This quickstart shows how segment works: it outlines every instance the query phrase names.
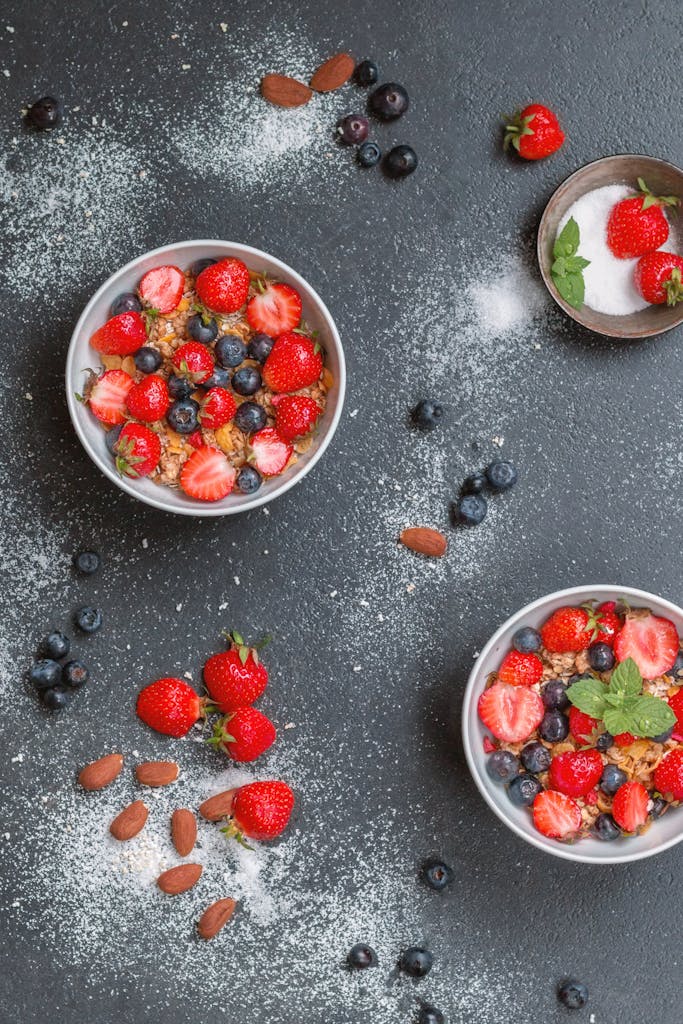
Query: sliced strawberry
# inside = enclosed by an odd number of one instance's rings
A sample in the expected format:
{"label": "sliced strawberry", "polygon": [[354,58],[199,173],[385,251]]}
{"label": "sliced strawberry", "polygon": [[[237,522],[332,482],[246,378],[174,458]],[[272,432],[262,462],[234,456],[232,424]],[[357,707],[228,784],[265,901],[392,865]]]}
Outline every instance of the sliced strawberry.
{"label": "sliced strawberry", "polygon": [[90,391],[88,398],[89,407],[95,416],[104,423],[112,425],[122,423],[127,419],[126,397],[134,384],[133,378],[123,370],[117,369],[107,371],[98,378]]}
{"label": "sliced strawberry", "polygon": [[533,806],[533,818],[536,829],[547,837],[561,839],[568,839],[572,837],[579,831],[582,821],[582,816],[580,807],[572,798],[564,794],[551,790],[545,790],[536,796]]}
{"label": "sliced strawberry", "polygon": [[251,449],[250,460],[263,476],[276,476],[284,470],[293,452],[293,448],[282,440],[274,428],[264,428],[252,436],[251,443]]}
{"label": "sliced strawberry", "polygon": [[184,275],[178,267],[170,265],[155,268],[147,272],[141,280],[138,289],[140,297],[147,306],[162,313],[167,313],[176,309],[182,298],[185,285]]}
{"label": "sliced strawberry", "polygon": [[627,613],[621,630],[614,642],[614,652],[619,663],[630,657],[634,660],[644,679],[654,679],[670,670],[673,665],[680,648],[680,642],[675,625],[666,618],[654,616],[650,612],[637,611]]}
{"label": "sliced strawberry", "polygon": [[603,763],[599,752],[594,749],[576,751],[568,751],[552,758],[549,770],[549,784],[551,788],[572,797],[584,796],[598,784],[603,771]]}
{"label": "sliced strawberry", "polygon": [[527,739],[538,726],[543,718],[545,709],[542,699],[532,690],[526,687],[512,685],[499,681],[483,692],[478,701],[478,714],[484,725],[492,732],[495,737],[506,742],[521,742]]}
{"label": "sliced strawberry", "polygon": [[647,790],[640,782],[630,781],[621,786],[613,798],[612,814],[617,824],[625,831],[630,833],[634,832],[647,820],[649,795]]}
{"label": "sliced strawberry", "polygon": [[232,491],[236,475],[236,471],[228,462],[224,454],[217,449],[209,446],[205,446],[194,451],[183,465],[180,476],[180,486],[189,496],[203,501],[216,501],[225,497]]}
{"label": "sliced strawberry", "polygon": [[543,674],[543,664],[538,656],[533,653],[522,653],[512,649],[505,656],[498,670],[498,678],[504,682],[517,686],[532,686],[540,682]]}
{"label": "sliced strawberry", "polygon": [[300,324],[302,310],[302,301],[297,291],[288,284],[277,282],[272,283],[260,277],[256,285],[258,292],[247,302],[246,315],[250,325],[256,331],[274,337],[294,329]]}
{"label": "sliced strawberry", "polygon": [[137,312],[125,312],[112,317],[93,334],[90,339],[90,345],[97,351],[103,354],[125,356],[133,353],[146,344],[147,334],[144,320],[141,314]]}
{"label": "sliced strawberry", "polygon": [[600,727],[600,722],[596,719],[582,712],[577,707],[572,706],[569,711],[569,721],[570,733],[575,740],[582,745],[593,744],[601,730]]}
{"label": "sliced strawberry", "polygon": [[667,753],[656,769],[654,775],[654,783],[657,791],[662,794],[665,798],[675,800],[683,800],[683,748],[676,748]]}

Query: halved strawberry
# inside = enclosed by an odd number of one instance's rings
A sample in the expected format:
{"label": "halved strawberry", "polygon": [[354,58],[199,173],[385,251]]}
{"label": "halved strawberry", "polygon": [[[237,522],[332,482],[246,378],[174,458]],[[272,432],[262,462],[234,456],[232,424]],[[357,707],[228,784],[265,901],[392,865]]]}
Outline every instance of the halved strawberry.
{"label": "halved strawberry", "polygon": [[112,317],[103,325],[94,332],[90,339],[90,345],[97,351],[103,354],[125,356],[133,353],[146,344],[147,334],[144,320],[141,314],[137,312],[125,312]]}
{"label": "halved strawberry", "polygon": [[257,294],[252,297],[247,304],[246,315],[250,325],[256,331],[274,337],[291,330],[299,325],[302,312],[302,301],[297,291],[289,285],[281,282],[270,282],[264,278],[258,278],[256,282]]}
{"label": "halved strawberry", "polygon": [[644,679],[655,679],[672,668],[680,647],[680,642],[675,625],[668,619],[652,615],[649,611],[637,610],[626,614],[624,623],[614,642],[614,652],[619,663],[630,657],[634,660]]}
{"label": "halved strawberry", "polygon": [[106,371],[96,380],[89,393],[87,401],[92,412],[101,422],[113,425],[125,422],[127,417],[126,398],[134,383],[133,378],[123,370],[115,369]]}
{"label": "halved strawberry", "polygon": [[564,794],[551,790],[545,790],[536,796],[533,806],[533,818],[536,829],[544,835],[551,838],[566,839],[573,837],[581,827],[582,816],[580,807],[572,798]]}
{"label": "halved strawberry", "polygon": [[549,770],[549,783],[551,788],[572,797],[585,796],[599,781],[603,771],[603,762],[599,752],[594,749],[577,751],[567,751],[552,758]]}
{"label": "halved strawberry", "polygon": [[171,265],[167,265],[151,269],[141,279],[138,290],[140,297],[147,306],[162,313],[167,313],[176,309],[182,298],[185,285],[184,275],[178,267]]}
{"label": "halved strawberry", "polygon": [[538,656],[533,653],[522,653],[512,649],[505,656],[498,670],[498,678],[504,682],[517,686],[532,686],[541,681],[543,673],[543,664]]}
{"label": "halved strawberry", "polygon": [[524,741],[533,733],[543,719],[545,708],[542,699],[532,690],[524,686],[517,686],[498,681],[481,694],[478,704],[478,713],[482,722],[497,738],[510,743]]}
{"label": "halved strawberry", "polygon": [[631,833],[636,831],[640,825],[644,824],[648,816],[648,808],[649,794],[647,790],[640,782],[630,781],[621,786],[613,798],[612,814],[617,824],[625,831]]}
{"label": "halved strawberry", "polygon": [[292,446],[283,441],[275,429],[267,427],[254,434],[250,443],[251,451],[249,459],[263,476],[276,476],[284,470],[293,452]]}
{"label": "halved strawberry", "polygon": [[183,465],[180,475],[180,486],[189,496],[203,501],[216,501],[225,497],[232,491],[236,475],[236,471],[228,462],[224,454],[216,448],[205,446],[194,451]]}
{"label": "halved strawberry", "polygon": [[569,711],[569,722],[570,732],[573,738],[580,744],[585,745],[594,743],[600,731],[600,722],[596,719],[582,712],[577,707],[572,706]]}

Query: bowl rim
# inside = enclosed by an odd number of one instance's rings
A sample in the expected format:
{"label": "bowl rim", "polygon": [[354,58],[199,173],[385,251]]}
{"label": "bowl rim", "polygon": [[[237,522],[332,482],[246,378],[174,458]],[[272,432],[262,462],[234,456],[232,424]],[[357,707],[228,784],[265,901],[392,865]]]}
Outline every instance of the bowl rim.
{"label": "bowl rim", "polygon": [[[269,503],[299,483],[318,462],[331,442],[340,420],[345,398],[346,382],[346,365],[344,351],[336,324],[328,308],[316,290],[296,271],[283,261],[265,251],[242,243],[221,239],[189,239],[163,245],[143,253],[118,268],[104,280],[86,304],[77,321],[70,338],[65,367],[65,380],[67,404],[72,424],[81,443],[95,465],[119,488],[138,500],[161,511],[193,517],[219,517],[244,513]],[[82,427],[77,414],[77,400],[72,390],[77,340],[94,306],[116,279],[133,270],[145,261],[198,246],[203,247],[224,247],[244,256],[245,261],[264,258],[285,274],[317,303],[338,359],[339,367],[335,380],[338,392],[338,398],[325,435],[307,462],[287,480],[268,492],[255,495],[253,499],[236,507],[223,507],[207,503],[196,508],[172,508],[159,496],[139,493],[133,483],[118,475],[112,467],[102,459],[90,441],[89,432]]]}
{"label": "bowl rim", "polygon": [[564,179],[554,190],[546,203],[538,224],[535,249],[538,267],[543,281],[553,301],[574,321],[598,336],[614,338],[626,342],[639,340],[658,336],[676,328],[683,322],[683,302],[681,306],[679,319],[665,326],[652,330],[625,335],[617,330],[599,330],[585,322],[581,316],[581,312],[574,309],[562,298],[554,287],[551,276],[544,266],[541,244],[541,234],[550,206],[556,198],[572,181],[585,173],[589,168],[614,161],[629,160],[646,160],[652,162],[683,176],[683,170],[671,161],[641,153],[616,153],[595,159],[579,167]]}
{"label": "bowl rim", "polygon": [[469,714],[473,701],[478,700],[479,693],[474,691],[480,684],[480,666],[504,634],[518,621],[552,601],[595,596],[596,591],[607,591],[611,594],[631,598],[638,601],[653,602],[683,620],[683,608],[657,595],[635,588],[602,583],[565,588],[543,596],[529,603],[507,618],[496,630],[479,653],[469,674],[462,705],[461,728],[464,751],[469,770],[477,788],[487,804],[500,820],[517,835],[546,854],[570,861],[595,865],[610,865],[638,861],[665,851],[683,840],[683,815],[679,834],[663,841],[656,849],[641,850],[635,849],[631,852],[608,854],[597,859],[580,850],[581,843],[571,846],[557,842],[557,849],[550,847],[532,833],[528,833],[507,815],[491,796],[491,783],[481,774],[475,760],[472,737],[469,730]]}

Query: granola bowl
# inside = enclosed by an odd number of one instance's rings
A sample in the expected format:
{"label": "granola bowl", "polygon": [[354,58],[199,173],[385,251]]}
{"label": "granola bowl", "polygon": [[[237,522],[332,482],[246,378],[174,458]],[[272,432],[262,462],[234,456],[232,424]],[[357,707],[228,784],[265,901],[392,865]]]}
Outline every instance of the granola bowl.
{"label": "granola bowl", "polygon": [[[66,365],[66,397],[75,431],[89,456],[109,480],[130,495],[158,509],[183,515],[217,517],[243,512],[268,503],[298,483],[321,458],[332,439],[341,415],[345,390],[345,360],[340,338],[332,316],[318,294],[297,272],[273,256],[244,244],[215,240],[191,240],[163,246],[138,257],[114,273],[93,295],[80,317],[71,338]],[[100,374],[111,368],[111,357],[103,356],[90,344],[94,334],[112,317],[111,304],[124,293],[135,293],[144,275],[158,268],[181,268],[180,279],[185,278],[185,293],[174,313],[157,315],[160,321],[177,316],[184,303],[188,306],[189,270],[198,261],[213,263],[231,258],[243,262],[250,273],[299,293],[300,324],[310,336],[307,341],[322,353],[320,415],[304,444],[293,440],[284,467],[273,470],[271,448],[266,451],[270,462],[254,494],[236,487],[224,497],[198,500],[160,475],[170,433],[178,446],[180,465],[193,454],[186,440],[168,429],[167,420],[147,424],[161,436],[161,458],[153,475],[121,473],[108,431],[81,399],[90,368],[101,363]],[[268,396],[263,397],[264,384],[259,392],[241,391],[232,395],[239,405],[246,393],[267,410],[269,430],[277,413]],[[248,447],[256,435],[243,434],[234,427],[236,454],[256,450]],[[189,335],[166,343],[168,364],[174,354],[172,347],[191,340]],[[237,333],[238,327],[233,331],[227,319],[219,321],[219,335]],[[194,447],[219,446],[212,436],[209,442],[200,436]],[[223,453],[230,453],[230,438],[219,444]],[[142,375],[129,365],[128,370],[139,382]],[[147,328],[154,340],[164,328],[158,326],[155,332]],[[168,336],[157,338],[161,349]],[[227,364],[214,362],[215,371]],[[229,470],[234,477],[240,465]],[[248,356],[245,363],[259,364]],[[222,389],[234,387],[232,379]],[[244,334],[243,343],[248,345],[249,335]]]}
{"label": "granola bowl", "polygon": [[[479,699],[491,684],[492,674],[497,674],[503,658],[512,650],[512,639],[523,626],[538,631],[559,608],[583,606],[587,603],[626,602],[635,617],[636,609],[649,609],[657,622],[667,620],[678,643],[683,635],[683,609],[655,595],[635,589],[601,584],[566,589],[538,599],[514,614],[495,632],[478,656],[468,680],[462,710],[462,732],[465,755],[475,784],[491,809],[514,833],[544,852],[572,861],[593,864],[614,864],[639,860],[667,850],[683,839],[683,809],[671,804],[656,820],[652,800],[646,826],[635,834],[622,834],[608,842],[596,837],[594,830],[585,830],[571,842],[550,838],[536,829],[530,806],[519,806],[509,797],[508,788],[492,777],[488,760],[492,749],[491,734],[480,718]],[[602,778],[592,793],[601,793]],[[611,759],[609,753],[601,755],[607,764]],[[675,747],[676,731],[668,746]],[[620,758],[622,752],[609,748]],[[674,676],[680,687],[681,676]]]}

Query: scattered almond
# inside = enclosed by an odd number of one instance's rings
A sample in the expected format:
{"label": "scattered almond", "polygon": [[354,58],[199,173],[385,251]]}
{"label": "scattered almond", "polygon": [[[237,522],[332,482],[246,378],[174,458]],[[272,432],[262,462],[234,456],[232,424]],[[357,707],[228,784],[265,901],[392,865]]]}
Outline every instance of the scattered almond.
{"label": "scattered almond", "polygon": [[350,79],[354,71],[355,63],[352,57],[346,53],[339,53],[325,61],[315,72],[310,82],[311,88],[318,92],[327,92],[336,90]]}
{"label": "scattered almond", "polygon": [[209,940],[216,936],[232,917],[236,908],[237,904],[235,900],[231,898],[225,898],[217,901],[207,907],[197,924],[197,931],[201,938]]}
{"label": "scattered almond", "polygon": [[161,787],[169,784],[178,778],[179,770],[177,763],[170,761],[153,761],[142,763],[136,766],[135,772],[138,782],[144,785],[152,787]]}
{"label": "scattered almond", "polygon": [[438,531],[427,527],[412,527],[404,530],[400,536],[400,542],[405,546],[418,553],[433,557],[441,557],[447,552],[447,538]]}
{"label": "scattered almond", "polygon": [[171,820],[171,830],[172,842],[179,856],[185,857],[193,850],[197,835],[197,825],[195,816],[189,809],[181,808],[173,812]]}
{"label": "scattered almond", "polygon": [[203,802],[199,808],[199,812],[202,817],[209,821],[217,821],[231,814],[233,801],[236,790],[233,789],[217,794]]}
{"label": "scattered almond", "polygon": [[148,809],[141,800],[137,800],[123,809],[110,825],[110,834],[119,841],[126,841],[137,835],[145,825],[148,815]]}
{"label": "scattered almond", "polygon": [[275,105],[287,108],[299,107],[308,103],[313,94],[311,89],[306,85],[291,77],[275,74],[267,74],[261,81],[261,92],[264,98]]}
{"label": "scattered almond", "polygon": [[169,895],[176,895],[187,891],[195,885],[201,876],[203,870],[202,865],[195,863],[186,863],[167,870],[158,877],[157,884],[161,891]]}
{"label": "scattered almond", "polygon": [[85,789],[89,791],[99,790],[107,786],[117,778],[123,768],[123,756],[118,753],[111,753],[85,766],[78,775],[78,782]]}

